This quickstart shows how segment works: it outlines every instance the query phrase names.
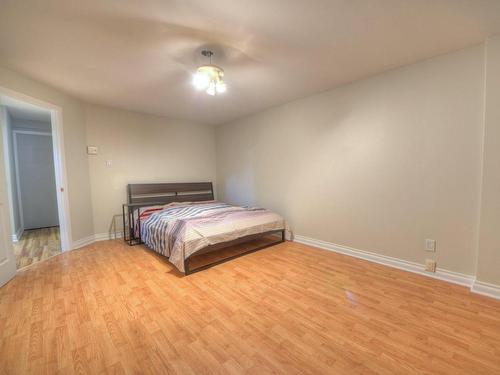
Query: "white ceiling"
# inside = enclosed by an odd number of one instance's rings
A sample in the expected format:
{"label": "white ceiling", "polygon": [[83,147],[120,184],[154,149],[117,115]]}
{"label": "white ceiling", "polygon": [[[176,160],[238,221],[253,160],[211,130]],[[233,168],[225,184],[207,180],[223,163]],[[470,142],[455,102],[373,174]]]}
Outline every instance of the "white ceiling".
{"label": "white ceiling", "polygon": [[0,96],[0,105],[5,106],[10,115],[13,119],[22,120],[45,122],[51,122],[51,114],[49,110],[21,101],[4,96]]}
{"label": "white ceiling", "polygon": [[[276,105],[386,70],[481,42],[486,36],[500,32],[500,0],[260,0],[246,1],[224,0],[88,0],[82,1],[52,0],[1,0],[0,23],[0,64],[65,91],[86,101],[149,113],[210,123],[222,123]],[[197,65],[202,62],[199,50],[209,45],[217,52],[213,62],[225,68],[228,92],[222,96],[212,97],[194,90],[191,85],[191,76]]]}

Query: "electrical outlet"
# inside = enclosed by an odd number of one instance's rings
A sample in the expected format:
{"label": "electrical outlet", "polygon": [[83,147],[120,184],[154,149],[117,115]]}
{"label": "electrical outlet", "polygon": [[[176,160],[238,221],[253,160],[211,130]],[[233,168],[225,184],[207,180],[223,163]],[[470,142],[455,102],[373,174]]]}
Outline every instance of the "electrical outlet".
{"label": "electrical outlet", "polygon": [[112,167],[112,160],[106,160],[105,163],[106,167]]}
{"label": "electrical outlet", "polygon": [[425,262],[425,270],[429,272],[436,272],[436,266],[437,264],[435,260],[431,259],[426,259]]}
{"label": "electrical outlet", "polygon": [[425,250],[431,252],[435,252],[436,250],[436,240],[430,239],[426,239],[425,242]]}

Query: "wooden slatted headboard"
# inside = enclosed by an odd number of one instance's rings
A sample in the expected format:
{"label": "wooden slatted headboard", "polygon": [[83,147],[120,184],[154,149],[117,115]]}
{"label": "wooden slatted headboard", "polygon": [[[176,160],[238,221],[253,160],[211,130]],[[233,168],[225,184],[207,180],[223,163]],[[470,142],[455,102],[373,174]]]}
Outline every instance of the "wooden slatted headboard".
{"label": "wooden slatted headboard", "polygon": [[196,201],[214,200],[213,186],[212,182],[196,182],[194,183],[158,183],[136,184],[127,184],[127,198],[129,204],[142,204],[147,205],[148,203],[155,204],[165,204],[173,202]]}

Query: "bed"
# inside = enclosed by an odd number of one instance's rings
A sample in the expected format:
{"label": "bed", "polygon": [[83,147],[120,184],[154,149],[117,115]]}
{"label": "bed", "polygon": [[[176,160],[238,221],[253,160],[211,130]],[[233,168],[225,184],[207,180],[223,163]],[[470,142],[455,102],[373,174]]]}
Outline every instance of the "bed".
{"label": "bed", "polygon": [[[232,205],[214,200],[213,187],[212,182],[202,182],[198,183],[175,183],[129,184],[127,188],[127,203],[123,205],[124,240],[130,245],[143,244],[165,257],[181,272],[188,275],[252,252],[271,246],[284,241],[286,225],[285,220],[279,215],[267,209]],[[191,267],[193,258],[203,254],[216,252],[243,244],[249,246],[242,252],[196,267]]]}

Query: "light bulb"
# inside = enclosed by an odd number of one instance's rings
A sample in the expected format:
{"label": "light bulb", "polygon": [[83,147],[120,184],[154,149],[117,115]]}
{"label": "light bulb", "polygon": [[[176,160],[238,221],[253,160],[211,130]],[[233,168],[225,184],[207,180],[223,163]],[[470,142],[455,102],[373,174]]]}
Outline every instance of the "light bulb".
{"label": "light bulb", "polygon": [[226,84],[224,82],[220,81],[216,83],[216,89],[217,93],[222,93],[226,92],[227,88]]}
{"label": "light bulb", "polygon": [[214,96],[216,93],[216,83],[215,85],[214,81],[210,81],[208,88],[207,87],[206,93],[212,96]]}
{"label": "light bulb", "polygon": [[204,90],[208,88],[210,84],[210,78],[208,74],[200,71],[193,75],[193,84],[197,90]]}

